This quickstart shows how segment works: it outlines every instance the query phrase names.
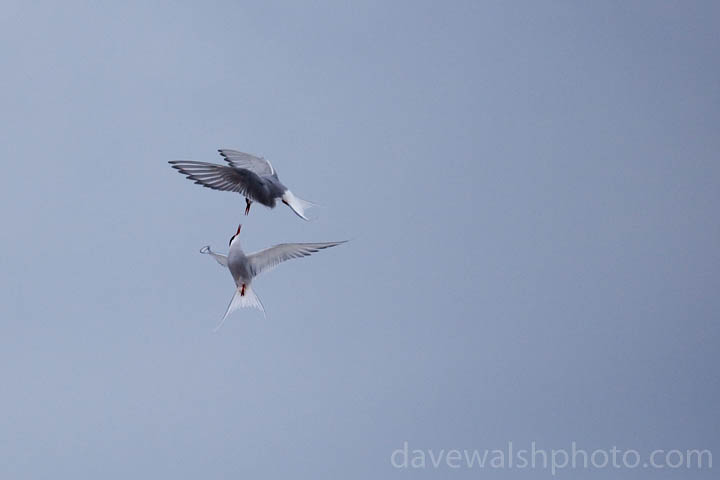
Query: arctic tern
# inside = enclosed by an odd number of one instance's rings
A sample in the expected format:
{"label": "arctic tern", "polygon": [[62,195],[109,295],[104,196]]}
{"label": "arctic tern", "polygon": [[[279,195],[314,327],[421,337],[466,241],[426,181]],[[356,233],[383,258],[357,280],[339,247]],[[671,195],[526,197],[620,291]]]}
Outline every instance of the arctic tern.
{"label": "arctic tern", "polygon": [[217,151],[229,165],[221,165],[210,163],[194,161],[168,161],[172,166],[197,184],[216,190],[236,192],[241,194],[245,197],[246,203],[245,215],[248,215],[252,202],[257,202],[270,208],[274,208],[278,199],[288,206],[302,219],[309,220],[305,215],[305,210],[315,204],[296,197],[287,187],[280,182],[276,171],[268,160],[250,154],[228,149],[221,149]]}
{"label": "arctic tern", "polygon": [[244,254],[239,241],[239,236],[242,225],[239,225],[235,234],[230,238],[229,251],[227,256],[213,252],[209,246],[203,247],[199,252],[211,255],[219,264],[228,268],[235,282],[236,290],[222,319],[213,331],[219,330],[230,313],[240,308],[247,307],[257,308],[265,314],[264,306],[252,288],[252,282],[255,277],[264,272],[268,271],[286,260],[308,256],[320,250],[339,245],[348,241],[317,243],[284,243],[250,254]]}

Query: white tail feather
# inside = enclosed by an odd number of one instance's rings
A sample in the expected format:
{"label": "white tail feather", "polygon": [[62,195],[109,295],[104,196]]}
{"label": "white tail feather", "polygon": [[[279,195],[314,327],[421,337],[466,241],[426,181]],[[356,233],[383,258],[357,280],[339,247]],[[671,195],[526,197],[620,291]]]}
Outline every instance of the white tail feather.
{"label": "white tail feather", "polygon": [[263,304],[250,286],[246,285],[244,291],[244,295],[241,296],[242,288],[237,288],[225,313],[222,319],[219,323],[212,331],[217,332],[222,326],[229,315],[236,310],[243,308],[255,308],[261,311],[265,317],[265,312]]}
{"label": "white tail feather", "polygon": [[315,203],[298,198],[290,190],[286,190],[282,197],[283,202],[287,204],[297,215],[307,221],[310,221],[305,215],[305,210],[316,205]]}

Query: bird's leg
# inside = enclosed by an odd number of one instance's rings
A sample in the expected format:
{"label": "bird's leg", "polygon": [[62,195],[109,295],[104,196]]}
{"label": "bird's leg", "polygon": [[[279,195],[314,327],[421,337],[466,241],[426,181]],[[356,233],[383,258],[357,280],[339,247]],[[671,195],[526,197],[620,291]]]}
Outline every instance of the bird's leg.
{"label": "bird's leg", "polygon": [[243,283],[241,287],[241,296],[244,296],[245,295],[245,291],[246,285]]}
{"label": "bird's leg", "polygon": [[248,215],[249,213],[252,201],[250,199],[246,198],[246,204],[245,215]]}

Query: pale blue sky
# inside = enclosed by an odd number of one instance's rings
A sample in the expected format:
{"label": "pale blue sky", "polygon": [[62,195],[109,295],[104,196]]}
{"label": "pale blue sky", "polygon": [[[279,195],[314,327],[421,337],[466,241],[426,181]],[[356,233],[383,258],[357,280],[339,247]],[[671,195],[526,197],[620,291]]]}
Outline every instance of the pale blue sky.
{"label": "pale blue sky", "polygon": [[[9,479],[246,478],[549,478],[549,471],[398,471],[390,465],[390,454],[407,440],[413,449],[493,448],[536,441],[546,448],[567,448],[573,440],[585,448],[711,448],[720,462],[720,326],[720,161],[720,33],[720,6],[713,2],[31,2],[3,2],[0,18],[0,152],[4,169],[0,182],[0,281],[0,477]],[[303,223],[288,210],[255,208],[245,220],[242,197],[195,187],[166,165],[172,158],[217,161],[220,146],[264,154],[298,195],[323,205],[314,224]],[[211,333],[234,291],[230,276],[197,250],[207,243],[223,253],[240,220],[249,251],[285,241],[355,240],[347,245],[283,265],[254,284],[269,317],[248,310],[232,315],[219,335]],[[666,478],[672,471],[611,471],[569,472],[573,478]],[[682,478],[711,478],[714,472],[692,472]]]}

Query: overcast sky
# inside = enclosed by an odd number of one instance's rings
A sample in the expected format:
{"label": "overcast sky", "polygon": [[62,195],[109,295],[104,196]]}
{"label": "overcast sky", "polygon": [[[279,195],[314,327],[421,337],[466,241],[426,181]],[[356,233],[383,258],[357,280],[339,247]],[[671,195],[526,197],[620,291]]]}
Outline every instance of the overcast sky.
{"label": "overcast sky", "polygon": [[[253,478],[550,478],[548,470],[395,469],[390,455],[407,441],[410,449],[528,448],[534,440],[539,448],[630,449],[711,449],[720,465],[720,216],[720,28],[720,5],[715,2],[461,2],[10,2],[0,6],[0,219],[0,477],[4,479]],[[168,167],[168,159],[220,161],[215,149],[224,147],[265,155],[296,194],[324,206],[311,211],[318,221],[305,224],[282,205],[273,211],[256,205],[246,219],[241,196],[197,187]],[[197,250],[206,244],[223,253],[239,222],[243,222],[242,243],[250,251],[287,241],[328,241],[352,238],[352,243],[284,264],[253,283],[268,312],[238,311],[213,335],[234,290],[230,274]],[[565,473],[567,478],[667,478],[671,471],[603,469]],[[715,471],[682,471],[682,478],[714,478]]]}

